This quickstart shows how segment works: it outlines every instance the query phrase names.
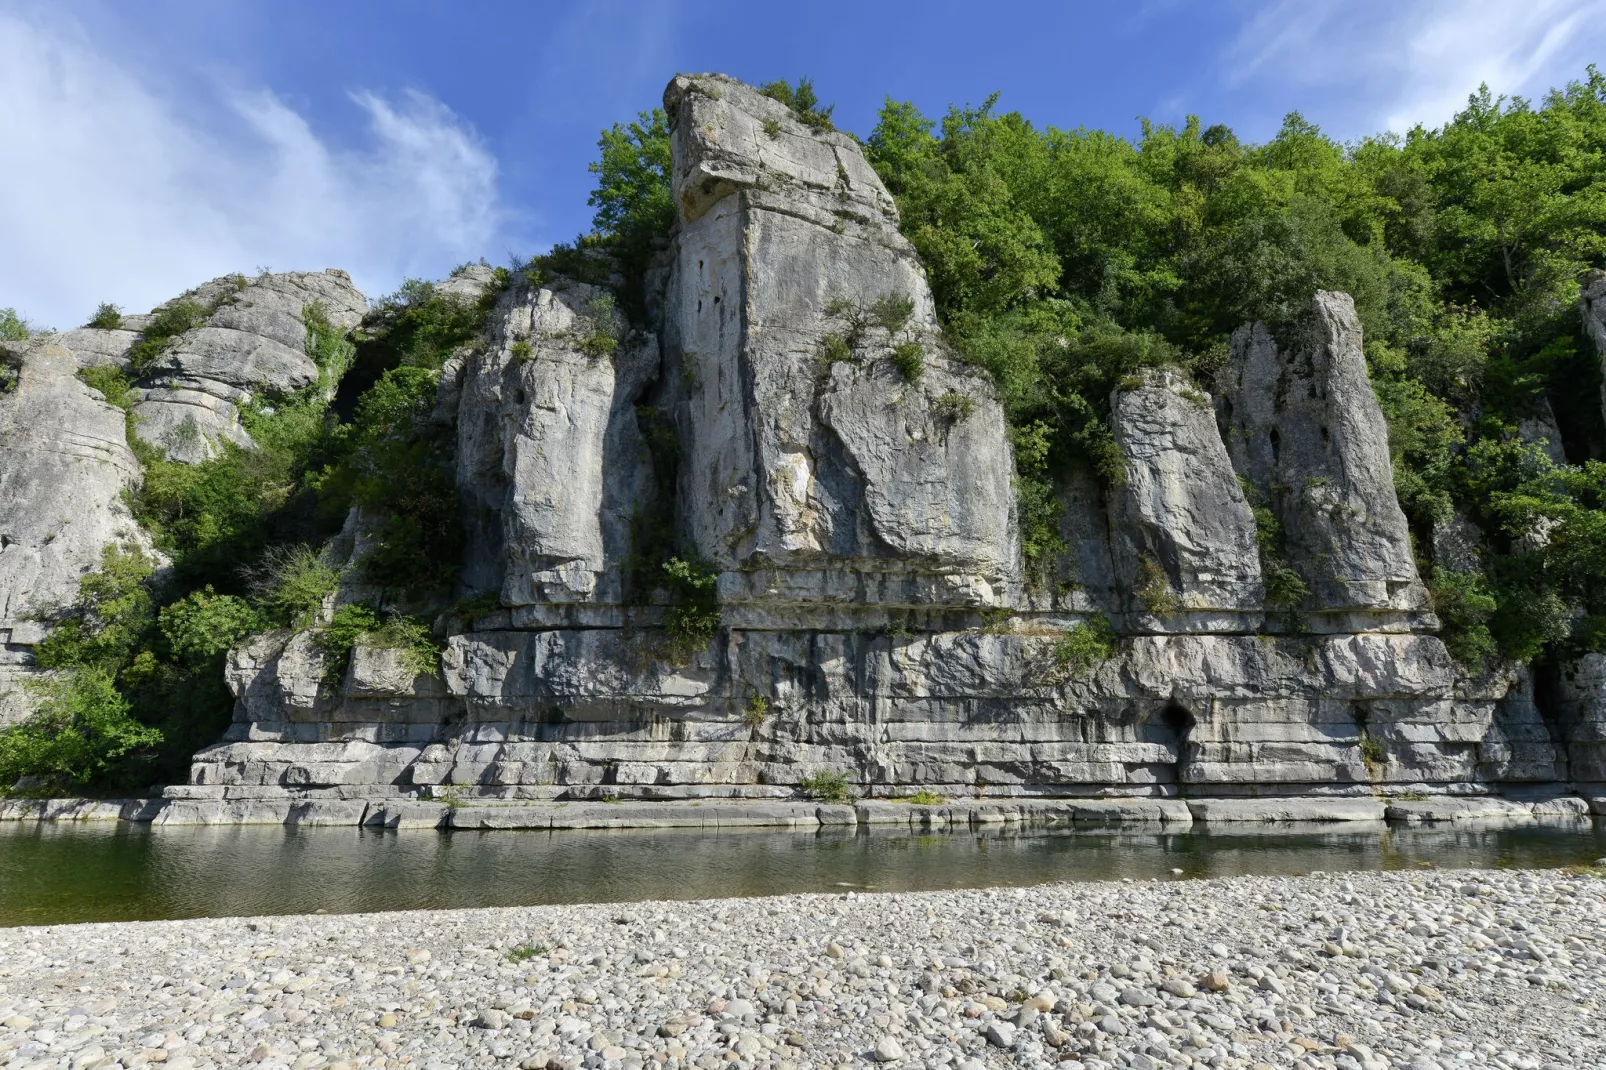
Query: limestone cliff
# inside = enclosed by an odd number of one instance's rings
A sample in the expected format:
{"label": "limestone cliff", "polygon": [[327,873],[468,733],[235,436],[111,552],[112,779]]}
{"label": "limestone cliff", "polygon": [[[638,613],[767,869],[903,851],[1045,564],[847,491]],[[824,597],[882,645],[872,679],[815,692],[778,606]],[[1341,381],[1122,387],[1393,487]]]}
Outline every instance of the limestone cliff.
{"label": "limestone cliff", "polygon": [[[459,592],[470,608],[441,613],[442,673],[416,676],[393,651],[358,646],[342,679],[333,681],[310,631],[259,635],[231,652],[228,681],[238,701],[229,737],[199,754],[181,799],[388,798],[448,793],[509,799],[789,797],[811,773],[840,770],[867,794],[1084,795],[1371,794],[1382,790],[1481,792],[1514,784],[1599,779],[1599,668],[1583,663],[1560,690],[1512,668],[1468,679],[1441,644],[1393,485],[1386,426],[1367,376],[1354,304],[1342,293],[1318,293],[1292,330],[1244,325],[1215,383],[1163,368],[1124,381],[1111,397],[1110,430],[1125,471],[1107,482],[1072,464],[1059,474],[1063,554],[1043,584],[1023,575],[1009,432],[992,383],[947,348],[920,260],[898,229],[897,209],[853,138],[803,123],[784,105],[721,75],[678,76],[667,89],[677,224],[649,273],[646,315],[632,322],[602,281],[520,275],[499,297],[485,334],[445,363],[433,419],[456,428],[456,481],[467,539]],[[252,283],[172,347],[138,401],[159,438],[173,423],[162,406],[194,405],[203,443],[239,436],[229,412],[265,368],[284,386],[313,381],[285,311],[315,293],[337,325],[353,324],[363,305],[334,274]],[[713,570],[719,626],[689,649],[662,641],[680,606],[661,573],[668,553]],[[1075,657],[1068,640],[1097,632],[1105,617],[1119,638],[1104,660]],[[106,332],[74,342],[79,352],[112,361],[131,340]],[[354,514],[338,556],[360,559],[364,524]],[[1569,697],[1570,719],[1555,720],[1552,691]]]}
{"label": "limestone cliff", "polygon": [[100,565],[104,547],[122,542],[150,549],[123,499],[124,490],[140,481],[140,468],[125,439],[125,414],[76,377],[79,359],[54,336],[0,348],[0,370],[11,385],[0,394],[0,643],[0,726],[23,715],[31,707],[22,685],[30,674],[33,647],[45,636],[45,620],[75,600],[81,577]]}

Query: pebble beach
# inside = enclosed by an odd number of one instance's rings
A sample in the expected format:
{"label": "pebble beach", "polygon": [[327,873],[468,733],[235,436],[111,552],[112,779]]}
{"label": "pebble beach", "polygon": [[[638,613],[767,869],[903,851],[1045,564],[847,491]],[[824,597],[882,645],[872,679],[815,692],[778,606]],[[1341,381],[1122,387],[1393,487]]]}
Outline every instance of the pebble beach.
{"label": "pebble beach", "polygon": [[11,1070],[85,1070],[153,1065],[182,1070],[244,1065],[266,1070],[511,1067],[557,1070],[800,1070],[831,1067],[988,1068],[1324,1067],[1349,1069],[1606,1068],[1606,872],[1464,870],[1072,884],[931,893],[810,895],[690,902],[117,923],[0,930],[0,1064]]}

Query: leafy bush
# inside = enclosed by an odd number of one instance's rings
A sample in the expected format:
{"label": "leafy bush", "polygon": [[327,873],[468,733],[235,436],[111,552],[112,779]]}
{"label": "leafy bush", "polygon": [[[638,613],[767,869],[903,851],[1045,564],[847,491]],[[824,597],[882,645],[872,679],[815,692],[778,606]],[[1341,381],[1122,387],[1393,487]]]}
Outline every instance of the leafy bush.
{"label": "leafy bush", "polygon": [[921,790],[901,800],[912,805],[927,806],[933,806],[945,804],[949,801],[948,797],[937,794],[926,788]]}
{"label": "leafy bush", "polygon": [[123,323],[121,311],[117,305],[110,303],[101,303],[86,326],[92,328],[111,330],[121,329]]}
{"label": "leafy bush", "polygon": [[32,326],[16,312],[15,308],[5,307],[0,309],[0,341],[25,341],[30,338],[33,332]]}
{"label": "leafy bush", "polygon": [[440,658],[442,647],[435,639],[429,625],[418,617],[403,615],[392,615],[376,630],[365,636],[364,641],[376,647],[399,650],[401,666],[412,675],[437,677],[441,675]]}
{"label": "leafy bush", "polygon": [[824,132],[835,129],[831,117],[835,105],[821,108],[811,79],[803,77],[794,85],[781,80],[768,83],[762,86],[760,92],[786,105],[796,119],[816,131]]}
{"label": "leafy bush", "polygon": [[323,661],[326,680],[337,681],[343,677],[349,664],[352,647],[381,626],[381,617],[372,606],[362,603],[350,603],[336,608],[329,621],[317,627],[313,642]]}
{"label": "leafy bush", "polygon": [[924,375],[925,365],[924,348],[918,341],[902,341],[893,346],[889,358],[894,367],[904,379],[910,382],[916,382]]}
{"label": "leafy bush", "polygon": [[102,668],[79,666],[31,682],[29,687],[39,702],[36,710],[24,721],[0,732],[0,795],[25,778],[34,781],[29,790],[40,795],[65,794],[103,780],[118,771],[131,753],[148,750],[163,741],[161,732],[140,723],[130,715],[130,705],[116,687],[112,673]]}
{"label": "leafy bush", "polygon": [[1499,652],[1488,626],[1489,619],[1500,605],[1488,590],[1482,575],[1475,570],[1457,571],[1435,566],[1431,575],[1430,592],[1435,613],[1439,616],[1442,627],[1441,636],[1448,651],[1459,663],[1473,673],[1481,672]]}
{"label": "leafy bush", "polygon": [[805,778],[800,783],[799,788],[806,798],[818,802],[841,804],[854,802],[857,797],[849,781],[844,773],[837,771],[819,771]]}
{"label": "leafy bush", "polygon": [[157,310],[152,321],[143,331],[140,340],[131,347],[128,354],[129,365],[136,375],[142,375],[152,370],[169,348],[186,332],[201,325],[210,314],[210,310],[195,301],[179,300]]}
{"label": "leafy bush", "polygon": [[242,598],[218,593],[209,585],[161,608],[158,618],[159,627],[171,654],[188,661],[202,661],[224,653],[245,637],[264,630],[268,623],[261,613]]}
{"label": "leafy bush", "polygon": [[1117,649],[1117,637],[1109,620],[1101,614],[1072,626],[1053,645],[1052,656],[1060,672],[1076,676],[1085,676],[1099,665],[1113,657]]}
{"label": "leafy bush", "polygon": [[311,624],[321,612],[327,598],[336,592],[340,579],[340,571],[328,562],[319,550],[305,544],[270,547],[247,572],[253,597],[272,620],[283,627],[304,628]]}
{"label": "leafy bush", "polygon": [[755,691],[749,695],[744,712],[744,723],[751,727],[756,727],[764,722],[769,712],[769,699]]}
{"label": "leafy bush", "polygon": [[673,557],[662,564],[663,586],[672,600],[664,618],[667,641],[667,655],[673,662],[685,662],[706,646],[718,629],[721,617],[717,597],[718,574],[712,565],[699,559]]}
{"label": "leafy bush", "polygon": [[938,420],[953,423],[967,418],[974,413],[976,405],[974,399],[967,395],[956,391],[948,391],[932,402],[931,411]]}

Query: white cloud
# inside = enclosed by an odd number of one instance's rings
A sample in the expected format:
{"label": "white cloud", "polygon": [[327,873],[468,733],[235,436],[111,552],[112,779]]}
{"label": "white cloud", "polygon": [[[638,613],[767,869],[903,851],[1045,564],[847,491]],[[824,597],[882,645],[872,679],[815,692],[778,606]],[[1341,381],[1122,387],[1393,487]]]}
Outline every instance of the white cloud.
{"label": "white cloud", "polygon": [[1350,134],[1386,129],[1402,131],[1415,124],[1439,125],[1464,107],[1469,93],[1485,82],[1497,94],[1531,96],[1582,75],[1585,62],[1598,57],[1606,38],[1606,0],[1276,0],[1251,17],[1224,59],[1225,72],[1230,85],[1281,83],[1341,90],[1350,102],[1345,124],[1357,126]]}
{"label": "white cloud", "polygon": [[225,122],[210,121],[203,108],[166,98],[128,66],[99,51],[70,27],[53,26],[0,12],[0,141],[6,160],[0,175],[0,306],[14,306],[35,322],[65,328],[80,322],[103,300],[140,312],[205,279],[233,271],[346,268],[370,295],[393,289],[404,275],[440,275],[454,263],[492,251],[504,218],[498,199],[498,162],[468,123],[428,95],[411,91],[389,98],[367,91],[352,94],[351,103],[366,119],[368,135],[361,146],[333,143],[271,92],[220,92]]}

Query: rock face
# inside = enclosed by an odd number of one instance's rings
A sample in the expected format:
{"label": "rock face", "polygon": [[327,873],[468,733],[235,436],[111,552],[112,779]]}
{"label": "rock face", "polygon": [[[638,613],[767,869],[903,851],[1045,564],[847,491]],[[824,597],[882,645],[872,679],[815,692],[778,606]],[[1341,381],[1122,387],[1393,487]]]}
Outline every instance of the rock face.
{"label": "rock face", "polygon": [[[249,279],[240,275],[218,278],[174,300],[194,302],[208,311],[204,323],[182,334],[140,381],[134,411],[139,438],[165,449],[170,459],[191,463],[208,458],[222,440],[250,446],[251,442],[239,419],[239,409],[259,393],[290,393],[318,382],[319,368],[307,351],[307,330],[303,318],[306,308],[316,303],[334,328],[343,332],[357,326],[368,306],[345,272],[333,269],[324,272],[271,274]],[[109,339],[97,339],[97,348],[104,350]],[[126,332],[95,332],[102,335]]]}
{"label": "rock face", "polygon": [[1355,613],[1379,617],[1426,613],[1426,593],[1417,574],[1405,518],[1394,493],[1386,424],[1368,379],[1354,303],[1345,293],[1318,292],[1293,344],[1283,348],[1262,323],[1241,328],[1233,335],[1233,356],[1223,375],[1219,415],[1234,468],[1262,495],[1282,525],[1287,556],[1311,591],[1310,609],[1326,617],[1341,614],[1337,627],[1356,627]]}
{"label": "rock face", "polygon": [[[1602,366],[1606,370],[1606,271],[1592,270],[1586,276],[1581,287],[1580,298],[1580,311],[1585,330],[1593,342]],[[1606,384],[1603,384],[1602,410],[1606,412]]]}
{"label": "rock face", "polygon": [[[1525,673],[1462,679],[1436,635],[1391,483],[1385,426],[1366,376],[1352,303],[1342,294],[1318,294],[1298,341],[1282,345],[1260,324],[1240,330],[1216,400],[1176,371],[1152,371],[1112,397],[1112,425],[1126,480],[1104,487],[1082,468],[1061,473],[1063,554],[1049,590],[1022,582],[1007,433],[994,391],[944,348],[921,267],[898,231],[894,204],[850,138],[801,125],[784,106],[724,77],[678,77],[667,90],[679,225],[651,277],[650,328],[629,325],[603,290],[575,281],[517,282],[502,296],[485,340],[447,363],[436,418],[457,424],[458,480],[470,533],[464,593],[498,596],[468,632],[448,638],[441,677],[407,680],[390,653],[359,649],[344,681],[328,681],[306,636],[267,636],[235,651],[230,679],[240,702],[229,740],[199,755],[184,798],[402,797],[447,791],[498,798],[791,797],[813,772],[843,770],[871,795],[926,789],[963,795],[1370,795],[1377,790],[1469,791],[1576,776],[1577,758],[1541,714]],[[707,645],[675,658],[661,645],[642,530],[651,517],[672,518],[682,554],[700,556],[716,569],[721,626]],[[1123,637],[1109,660],[1084,666],[1057,653],[1062,636],[1095,613],[1109,616]],[[1311,589],[1304,604],[1266,612],[1267,549]],[[1280,544],[1263,548],[1255,505],[1285,533]]]}
{"label": "rock face", "polygon": [[[1110,401],[1123,478],[1102,481],[1074,463],[1057,474],[1064,553],[1024,574],[1008,432],[996,391],[945,346],[922,267],[898,229],[896,207],[851,137],[803,124],[783,105],[722,76],[678,76],[668,88],[677,225],[649,270],[646,306],[631,320],[609,286],[517,276],[498,297],[486,332],[445,362],[433,419],[455,429],[457,482],[468,541],[439,676],[415,676],[400,651],[360,646],[335,679],[309,632],[259,635],[230,654],[236,721],[223,742],[196,755],[186,806],[217,798],[240,812],[304,798],[377,799],[453,793],[494,799],[792,797],[813,773],[839,771],[867,795],[1114,796],[1372,795],[1381,791],[1478,793],[1511,785],[1601,780],[1599,734],[1606,675],[1582,661],[1561,685],[1514,670],[1467,678],[1440,643],[1392,485],[1386,427],[1367,378],[1354,306],[1344,294],[1316,293],[1304,322],[1279,339],[1260,323],[1241,328],[1212,395],[1177,369],[1153,369],[1122,384]],[[24,374],[0,412],[65,445],[46,456],[0,455],[0,472],[31,550],[0,549],[6,607],[28,591],[65,591],[119,532],[118,491],[138,474],[122,442],[122,417],[72,378],[73,361],[122,362],[136,334],[77,330],[13,360]],[[185,296],[210,310],[138,385],[139,432],[188,461],[241,436],[238,407],[257,392],[298,390],[318,381],[301,316],[315,300],[338,329],[356,324],[365,304],[342,273],[217,280]],[[61,548],[48,540],[55,495],[101,511]],[[709,578],[719,620],[669,581],[674,558]],[[1477,561],[1478,533],[1464,522],[1435,533],[1444,560]],[[354,510],[330,559],[360,559],[374,519]],[[441,288],[477,299],[493,274],[470,267]],[[1297,813],[1300,807],[1221,804],[1222,812]],[[25,393],[74,411],[18,404]],[[1103,617],[1117,639],[1102,657]]]}
{"label": "rock face", "polygon": [[457,379],[458,482],[472,516],[471,585],[498,594],[506,607],[577,603],[617,605],[622,601],[622,563],[630,552],[632,519],[644,503],[651,467],[636,416],[635,404],[660,367],[656,337],[631,331],[607,291],[576,282],[541,288],[520,280],[501,301],[490,346],[467,354]]}
{"label": "rock face", "polygon": [[78,360],[52,336],[31,343],[0,347],[0,371],[11,385],[0,394],[0,643],[0,725],[15,719],[32,707],[22,685],[31,672],[32,649],[45,635],[47,617],[76,600],[80,578],[100,564],[104,546],[124,541],[150,549],[122,498],[123,491],[139,482],[139,466],[126,442],[124,413],[76,378]]}
{"label": "rock face", "polygon": [[1197,626],[1220,625],[1258,616],[1264,597],[1254,518],[1217,432],[1210,398],[1175,372],[1151,373],[1140,387],[1117,391],[1112,400],[1112,426],[1125,463],[1126,482],[1115,493],[1111,524],[1119,587],[1132,593],[1132,613],[1175,618],[1181,612]]}
{"label": "rock face", "polygon": [[[665,108],[672,117],[673,189],[682,219],[664,303],[665,352],[681,393],[673,412],[686,445],[680,480],[682,514],[698,551],[721,569],[724,600],[908,607],[1003,604],[1015,579],[1016,540],[1002,411],[986,380],[945,353],[923,269],[898,228],[895,204],[850,137],[807,128],[785,106],[727,78],[681,76],[665,92]],[[919,347],[925,372],[912,382],[888,359],[896,345]]]}

